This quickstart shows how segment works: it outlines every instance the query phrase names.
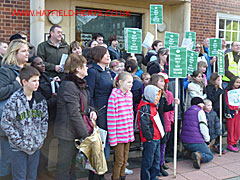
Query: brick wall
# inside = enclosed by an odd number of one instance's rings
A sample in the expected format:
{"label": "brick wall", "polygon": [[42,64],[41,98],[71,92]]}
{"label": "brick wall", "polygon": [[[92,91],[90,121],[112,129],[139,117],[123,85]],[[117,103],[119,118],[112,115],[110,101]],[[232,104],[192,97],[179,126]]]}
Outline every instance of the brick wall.
{"label": "brick wall", "polygon": [[215,37],[216,35],[216,16],[218,12],[225,13],[240,15],[240,0],[192,0],[191,3],[191,23],[190,27],[192,31],[196,32],[197,39],[197,43],[198,42],[202,43],[202,40],[207,37]]}
{"label": "brick wall", "polygon": [[0,39],[3,39],[4,41],[9,42],[9,39],[11,35],[16,33],[19,31],[27,31],[28,33],[28,40],[30,36],[30,34],[29,36],[30,28],[30,17],[14,16],[12,16],[11,10],[15,10],[13,9],[20,10],[29,10],[30,8],[30,0],[0,0]]}

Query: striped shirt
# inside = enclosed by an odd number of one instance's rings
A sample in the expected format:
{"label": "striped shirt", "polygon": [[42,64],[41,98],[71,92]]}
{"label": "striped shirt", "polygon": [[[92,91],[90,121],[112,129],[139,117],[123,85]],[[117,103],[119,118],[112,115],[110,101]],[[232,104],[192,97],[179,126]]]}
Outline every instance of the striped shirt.
{"label": "striped shirt", "polygon": [[125,143],[132,142],[136,139],[134,139],[133,118],[134,117],[133,112],[133,106],[132,93],[128,91],[125,95],[120,89],[116,88],[115,87],[112,91],[108,101],[107,116],[108,137],[110,146],[115,146],[119,143]]}

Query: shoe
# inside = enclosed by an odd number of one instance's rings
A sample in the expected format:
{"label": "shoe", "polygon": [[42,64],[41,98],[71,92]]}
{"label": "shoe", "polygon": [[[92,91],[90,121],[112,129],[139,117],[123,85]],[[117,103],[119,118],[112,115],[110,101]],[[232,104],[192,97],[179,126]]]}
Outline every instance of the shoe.
{"label": "shoe", "polygon": [[[219,151],[220,145],[218,144],[214,145],[213,144],[212,149],[213,151],[219,154],[220,152]],[[222,154],[224,154],[228,152],[226,150],[222,148]]]}
{"label": "shoe", "polygon": [[228,145],[227,148],[228,150],[234,152],[238,152],[239,150],[239,148],[235,146],[235,147],[232,145]]}
{"label": "shoe", "polygon": [[193,163],[193,167],[197,169],[200,169],[200,165],[201,159],[202,158],[200,153],[198,152],[193,152],[192,155]]}
{"label": "shoe", "polygon": [[166,157],[165,159],[165,163],[169,163],[170,162]]}
{"label": "shoe", "polygon": [[164,170],[163,166],[160,166],[160,173],[164,176],[168,176],[168,173]]}
{"label": "shoe", "polygon": [[126,176],[120,176],[120,180],[125,180],[126,178]]}
{"label": "shoe", "polygon": [[189,159],[191,159],[192,155],[192,152],[186,149],[184,149],[182,154],[184,158]]}
{"label": "shoe", "polygon": [[126,164],[126,167],[130,166],[129,165],[128,161]]}
{"label": "shoe", "polygon": [[127,168],[125,168],[125,173],[126,175],[130,175],[133,174],[133,170],[131,170]]}
{"label": "shoe", "polygon": [[165,169],[169,169],[169,168],[164,162],[163,167]]}

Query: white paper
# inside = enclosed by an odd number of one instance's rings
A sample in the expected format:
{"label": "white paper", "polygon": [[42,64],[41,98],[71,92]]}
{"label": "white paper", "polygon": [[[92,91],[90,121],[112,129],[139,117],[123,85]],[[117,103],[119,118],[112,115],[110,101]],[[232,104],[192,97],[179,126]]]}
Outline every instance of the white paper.
{"label": "white paper", "polygon": [[146,36],[142,44],[142,46],[148,49],[151,47],[154,39],[154,35],[149,32],[147,32]]}
{"label": "white paper", "polygon": [[59,65],[63,67],[65,63],[68,56],[68,54],[62,54],[61,60]]}
{"label": "white paper", "polygon": [[229,105],[234,106],[238,106],[239,108],[240,104],[240,89],[234,89],[236,90],[232,90],[228,91],[228,95],[227,93],[228,97],[228,101]]}
{"label": "white paper", "polygon": [[193,46],[193,44],[192,39],[188,38],[184,38],[182,42],[181,48],[182,47],[186,47],[188,51],[189,50],[192,50]]}
{"label": "white paper", "polygon": [[52,94],[55,93],[56,93],[55,86],[55,81],[53,81],[55,80],[51,81],[51,86]]}
{"label": "white paper", "polygon": [[156,117],[155,115],[153,118],[160,132],[162,137],[164,137],[165,134],[162,123],[161,122],[160,117],[157,111]]}
{"label": "white paper", "polygon": [[105,148],[106,141],[107,135],[107,131],[103,129],[99,128],[99,131],[102,142],[103,148]]}

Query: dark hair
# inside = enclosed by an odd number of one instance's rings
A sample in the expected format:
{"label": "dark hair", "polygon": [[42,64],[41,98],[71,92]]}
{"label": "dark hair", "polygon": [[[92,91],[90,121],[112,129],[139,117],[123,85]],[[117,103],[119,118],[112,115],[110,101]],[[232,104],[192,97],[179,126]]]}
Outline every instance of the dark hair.
{"label": "dark hair", "polygon": [[20,77],[21,83],[23,79],[24,80],[28,81],[31,77],[36,76],[40,76],[40,72],[35,68],[31,66],[27,66],[23,67],[20,71]]}
{"label": "dark hair", "polygon": [[51,32],[54,32],[55,28],[62,28],[62,27],[58,25],[54,25],[52,26],[51,27],[49,33],[48,39],[49,38],[51,37]]}
{"label": "dark hair", "polygon": [[120,63],[124,63],[125,65],[126,61],[126,60],[122,58],[118,59],[117,59]]}
{"label": "dark hair", "polygon": [[202,76],[202,74],[199,70],[195,70],[192,75],[192,77],[197,77],[200,73]]}
{"label": "dark hair", "polygon": [[158,58],[160,54],[161,55],[163,55],[161,56],[168,54],[169,50],[166,48],[160,48],[157,53]]}
{"label": "dark hair", "polygon": [[111,46],[112,41],[114,41],[118,40],[118,37],[114,34],[113,34],[109,36],[108,40]]}
{"label": "dark hair", "polygon": [[132,73],[136,71],[138,67],[137,62],[137,61],[133,59],[130,59],[126,61],[125,66],[125,70],[130,73]]}
{"label": "dark hair", "polygon": [[87,60],[92,59],[91,50],[93,49],[89,47],[87,47],[83,49],[82,54]]}
{"label": "dark hair", "polygon": [[104,35],[101,33],[94,33],[92,39],[93,40],[95,40],[99,37],[103,37],[104,39]]}
{"label": "dark hair", "polygon": [[146,73],[142,73],[141,76],[141,80],[143,80],[148,74],[151,78],[151,75],[149,73],[145,72]]}
{"label": "dark hair", "polygon": [[159,80],[160,79],[166,80],[165,79],[162,75],[158,74],[152,74],[151,77],[149,84],[156,86],[157,86],[157,83]]}
{"label": "dark hair", "polygon": [[98,63],[102,60],[103,56],[107,53],[107,49],[105,47],[101,46],[97,46],[93,48],[92,48],[91,52],[92,60],[93,60],[97,63]]}
{"label": "dark hair", "polygon": [[152,46],[152,49],[156,50],[154,46],[157,46],[159,42],[160,43],[163,42],[159,40],[155,40],[152,44],[151,48]]}
{"label": "dark hair", "polygon": [[226,88],[227,92],[228,91],[233,89],[233,86],[237,79],[240,79],[238,76],[233,76],[230,81],[227,87]]}
{"label": "dark hair", "polygon": [[91,46],[94,41],[98,42],[95,40],[90,40],[92,41],[88,41],[86,45],[86,47],[91,47]]}
{"label": "dark hair", "polygon": [[209,84],[210,85],[216,86],[215,80],[216,82],[216,80],[219,76],[217,72],[215,72],[213,73],[212,74],[210,77]]}
{"label": "dark hair", "polygon": [[39,57],[40,56],[32,56],[32,57],[28,59],[28,63],[31,63],[31,67],[32,65],[33,64],[35,59]]}
{"label": "dark hair", "polygon": [[17,33],[17,34],[12,35],[10,38],[10,42],[16,39],[21,39],[25,40],[25,38],[21,36],[21,35]]}
{"label": "dark hair", "polygon": [[75,48],[80,47],[81,49],[81,46],[79,42],[78,41],[74,41],[70,43],[70,51],[72,54],[72,49]]}

